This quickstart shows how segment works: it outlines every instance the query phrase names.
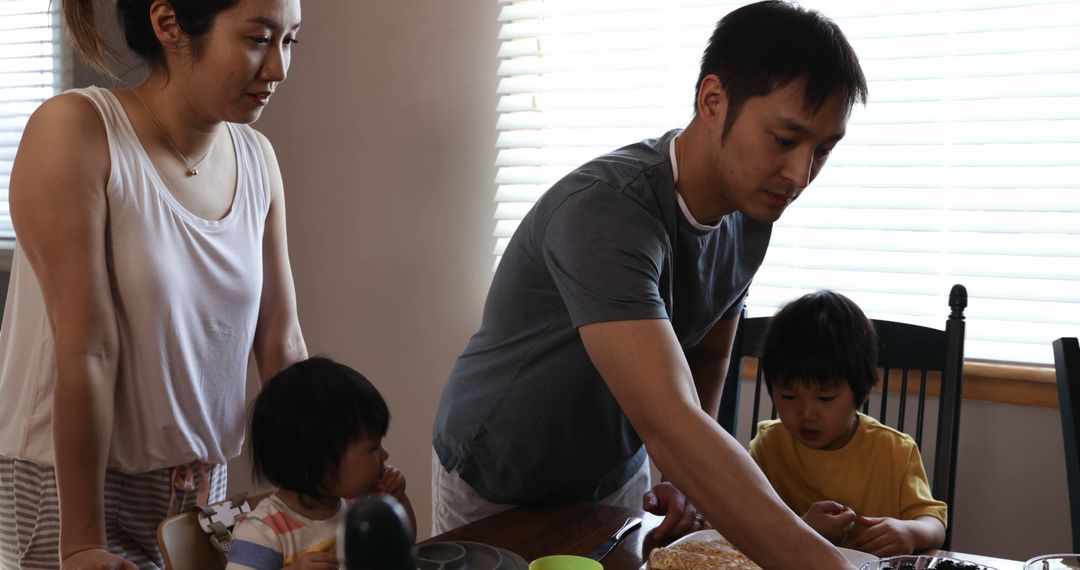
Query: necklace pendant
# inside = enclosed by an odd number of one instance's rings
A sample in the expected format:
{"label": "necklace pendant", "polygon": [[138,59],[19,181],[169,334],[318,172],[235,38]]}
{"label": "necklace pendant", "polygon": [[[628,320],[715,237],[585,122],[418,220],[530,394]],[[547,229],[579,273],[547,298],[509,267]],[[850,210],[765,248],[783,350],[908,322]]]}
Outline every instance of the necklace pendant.
{"label": "necklace pendant", "polygon": [[188,172],[189,176],[197,176],[199,173],[199,171],[195,168],[191,168]]}

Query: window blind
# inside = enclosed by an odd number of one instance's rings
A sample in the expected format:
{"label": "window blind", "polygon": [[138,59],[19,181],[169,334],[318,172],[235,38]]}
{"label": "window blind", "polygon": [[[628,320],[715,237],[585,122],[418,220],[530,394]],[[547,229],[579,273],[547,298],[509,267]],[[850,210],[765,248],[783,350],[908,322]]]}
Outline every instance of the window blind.
{"label": "window blind", "polygon": [[61,88],[63,65],[59,21],[55,12],[50,10],[50,0],[0,0],[0,239],[14,239],[8,203],[8,187],[12,167],[23,129],[29,117],[41,102],[50,97]]}
{"label": "window blind", "polygon": [[[769,253],[751,289],[747,307],[751,316],[769,315],[785,302],[805,292],[828,287],[850,295],[870,316],[942,327],[948,313],[947,296],[952,283],[963,283],[969,291],[967,358],[1026,363],[1051,363],[1053,338],[1080,335],[1080,1],[942,0],[896,2],[852,0],[805,0],[801,5],[821,12],[839,24],[858,53],[869,83],[870,103],[855,108],[847,134],[816,181],[776,224]],[[540,194],[573,167],[604,152],[690,122],[699,60],[716,20],[743,3],[708,0],[528,0],[502,0],[501,13],[497,156],[496,261],[520,220]]]}

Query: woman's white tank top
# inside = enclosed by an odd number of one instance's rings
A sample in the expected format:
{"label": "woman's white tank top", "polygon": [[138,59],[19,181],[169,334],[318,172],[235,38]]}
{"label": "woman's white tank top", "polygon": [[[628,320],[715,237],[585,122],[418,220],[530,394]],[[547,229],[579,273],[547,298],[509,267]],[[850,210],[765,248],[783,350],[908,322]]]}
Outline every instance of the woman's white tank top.
{"label": "woman's white tank top", "polygon": [[[232,206],[225,217],[211,222],[189,213],[171,194],[141,145],[119,100],[108,89],[92,88],[72,90],[88,98],[99,111],[107,132],[111,171],[106,189],[108,208],[106,260],[120,343],[113,432],[108,467],[131,474],[198,461],[221,464],[240,453],[244,431],[245,387],[262,286],[262,241],[270,200],[269,181],[262,148],[255,132],[246,125],[227,124],[236,156],[237,178]],[[17,241],[0,338],[0,454],[52,466],[52,397],[56,374],[52,336],[39,285]]]}

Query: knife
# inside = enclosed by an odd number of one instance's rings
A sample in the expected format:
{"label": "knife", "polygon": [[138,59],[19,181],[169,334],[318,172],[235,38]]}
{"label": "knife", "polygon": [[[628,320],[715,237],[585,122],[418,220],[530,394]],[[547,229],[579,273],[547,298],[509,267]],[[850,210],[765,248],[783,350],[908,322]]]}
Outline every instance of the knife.
{"label": "knife", "polygon": [[629,517],[618,530],[606,539],[595,549],[586,556],[597,561],[601,560],[613,550],[622,540],[629,533],[641,525],[642,521],[639,517]]}

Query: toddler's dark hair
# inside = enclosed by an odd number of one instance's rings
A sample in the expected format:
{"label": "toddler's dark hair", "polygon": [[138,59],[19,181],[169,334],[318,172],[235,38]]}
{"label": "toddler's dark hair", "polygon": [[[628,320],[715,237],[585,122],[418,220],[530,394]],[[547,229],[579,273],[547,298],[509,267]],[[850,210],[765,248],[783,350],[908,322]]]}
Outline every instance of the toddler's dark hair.
{"label": "toddler's dark hair", "polygon": [[389,427],[390,414],[385,400],[367,378],[352,368],[323,357],[314,357],[293,364],[278,373],[267,383],[254,401],[251,416],[251,451],[254,475],[256,479],[319,501],[330,498],[325,486],[337,480],[340,461],[350,443],[363,438],[384,437]]}
{"label": "toddler's dark hair", "polygon": [[806,383],[826,387],[846,382],[852,390],[856,405],[861,406],[877,382],[878,338],[873,324],[853,301],[841,294],[826,290],[807,294],[785,305],[771,318],[764,341],[761,363],[766,384],[771,396],[773,385],[787,386]]}

